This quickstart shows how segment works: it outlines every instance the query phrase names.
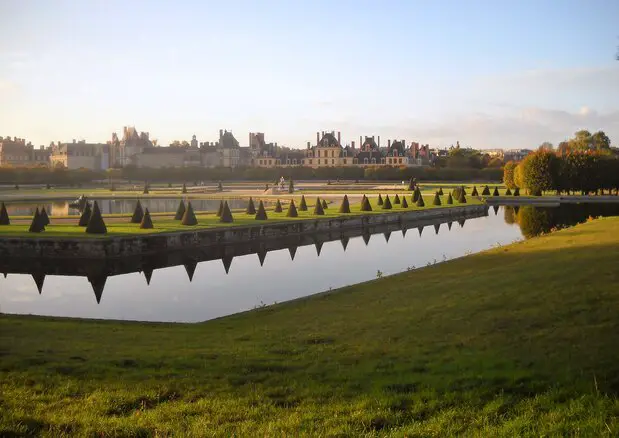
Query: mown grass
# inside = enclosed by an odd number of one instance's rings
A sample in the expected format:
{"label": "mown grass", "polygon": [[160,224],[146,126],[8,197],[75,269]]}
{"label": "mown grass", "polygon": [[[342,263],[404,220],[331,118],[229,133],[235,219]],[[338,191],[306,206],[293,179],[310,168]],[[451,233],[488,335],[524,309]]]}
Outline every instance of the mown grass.
{"label": "mown grass", "polygon": [[262,436],[616,436],[619,431],[619,351],[616,347],[619,305],[617,260],[619,256],[619,218],[597,220],[552,234],[444,263],[311,297],[199,324],[160,324],[66,319],[3,315],[0,320],[0,436],[27,434],[41,436]]}
{"label": "mown grass", "polygon": [[[0,226],[0,238],[4,236],[17,237],[70,237],[103,238],[111,236],[134,235],[202,229],[276,223],[311,219],[330,218],[366,214],[380,214],[405,210],[409,211],[422,209],[443,208],[465,205],[480,204],[479,200],[469,198],[466,204],[460,204],[456,202],[452,205],[432,206],[432,196],[424,196],[425,207],[419,207],[413,205],[409,194],[401,194],[407,196],[410,203],[408,209],[403,209],[399,204],[394,204],[392,210],[385,210],[377,205],[377,198],[373,198],[370,202],[373,208],[373,212],[361,212],[359,203],[350,203],[351,214],[338,213],[340,202],[331,202],[324,215],[318,216],[313,213],[315,198],[307,197],[308,211],[298,211],[299,216],[295,218],[286,218],[288,203],[284,200],[284,212],[275,214],[272,207],[267,208],[268,220],[264,221],[256,221],[254,215],[248,215],[241,210],[233,211],[234,223],[220,223],[218,218],[214,212],[206,213],[197,212],[198,226],[183,226],[168,215],[152,215],[154,229],[141,230],[138,224],[130,224],[128,215],[126,222],[113,221],[106,224],[108,232],[106,235],[95,235],[85,233],[85,228],[76,225],[79,218],[75,218],[75,223],[59,223],[55,224],[52,216],[52,223],[41,233],[28,233],[30,224],[26,222],[4,226]],[[298,200],[294,202],[298,209],[299,204]]]}

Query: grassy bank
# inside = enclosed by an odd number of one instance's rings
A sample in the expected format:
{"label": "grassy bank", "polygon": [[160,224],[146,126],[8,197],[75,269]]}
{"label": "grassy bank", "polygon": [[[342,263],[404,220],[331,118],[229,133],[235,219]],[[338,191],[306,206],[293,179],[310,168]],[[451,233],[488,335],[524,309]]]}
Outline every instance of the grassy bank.
{"label": "grassy bank", "polygon": [[[479,205],[481,201],[469,197],[466,204],[455,202],[451,205],[444,204],[446,197],[442,197],[443,206],[432,206],[433,196],[424,196],[425,207],[419,207],[412,203],[411,196],[407,195],[409,207],[405,209],[399,204],[394,204],[392,210],[385,210],[377,204],[378,198],[371,198],[370,203],[372,207],[372,212],[362,212],[360,203],[350,203],[350,213],[338,213],[341,202],[332,202],[322,215],[314,215],[315,198],[307,197],[308,211],[298,211],[298,217],[294,218],[286,217],[288,205],[284,200],[284,209],[282,213],[273,213],[273,207],[266,208],[268,219],[259,221],[255,220],[255,215],[249,215],[242,211],[233,211],[234,222],[230,223],[220,223],[218,218],[214,212],[206,213],[195,213],[199,224],[195,226],[185,226],[168,215],[153,215],[152,219],[154,228],[143,230],[139,228],[139,224],[130,224],[127,215],[127,221],[116,220],[107,224],[108,233],[104,235],[86,234],[84,228],[76,225],[79,218],[75,218],[69,223],[55,223],[52,216],[52,223],[41,233],[28,233],[30,224],[27,220],[10,225],[0,226],[0,238],[4,236],[15,237],[70,237],[103,238],[110,236],[115,236],[169,232],[222,227],[243,226],[261,224],[272,224],[276,223],[311,219],[334,218],[342,216],[383,214],[401,211],[409,211],[469,205]],[[299,208],[298,196],[295,205]]]}
{"label": "grassy bank", "polygon": [[619,305],[617,260],[619,256],[619,219],[600,219],[546,236],[433,266],[303,299],[200,324],[152,324],[5,316],[0,317],[0,435],[15,433],[56,436],[65,433],[102,436],[193,435],[291,436],[310,435],[364,436],[450,436],[462,434],[484,436],[616,436],[619,431],[619,351],[616,347]]}

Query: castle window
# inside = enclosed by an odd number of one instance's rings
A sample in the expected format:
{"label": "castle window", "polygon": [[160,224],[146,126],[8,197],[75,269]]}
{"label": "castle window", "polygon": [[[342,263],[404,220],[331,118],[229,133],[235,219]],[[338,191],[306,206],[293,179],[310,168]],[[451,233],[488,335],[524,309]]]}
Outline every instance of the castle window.
{"label": "castle window", "polygon": [[332,149],[331,153],[331,157],[334,157],[334,152]]}
{"label": "castle window", "polygon": [[371,160],[371,164],[376,164],[376,158],[372,158]]}
{"label": "castle window", "polygon": [[287,159],[286,162],[287,165],[290,165],[291,164],[291,160],[289,159]]}
{"label": "castle window", "polygon": [[268,164],[271,165],[272,165],[272,160],[268,160]]}
{"label": "castle window", "polygon": [[368,164],[368,158],[364,158],[364,164]]}
{"label": "castle window", "polygon": [[310,159],[309,162],[310,165],[312,165],[312,161],[314,161]]}
{"label": "castle window", "polygon": [[353,164],[358,164],[358,159],[357,158],[353,158]]}
{"label": "castle window", "polygon": [[344,159],[343,161],[343,165],[344,163],[346,166],[347,162],[347,159]]}
{"label": "castle window", "polygon": [[345,149],[343,152],[343,156],[346,157],[347,156],[347,152]]}
{"label": "castle window", "polygon": [[401,157],[399,160],[399,164],[402,164],[403,161]]}
{"label": "castle window", "polygon": [[295,159],[293,159],[292,162],[293,165],[297,165],[297,160]]}
{"label": "castle window", "polygon": [[385,164],[385,158],[381,158],[381,164]]}
{"label": "castle window", "polygon": [[335,163],[335,160],[334,159],[330,160],[332,161],[332,165],[336,164]]}
{"label": "castle window", "polygon": [[318,159],[317,164],[320,165],[320,159]]}
{"label": "castle window", "polygon": [[281,160],[279,159],[276,160],[276,165],[280,165],[281,164]]}

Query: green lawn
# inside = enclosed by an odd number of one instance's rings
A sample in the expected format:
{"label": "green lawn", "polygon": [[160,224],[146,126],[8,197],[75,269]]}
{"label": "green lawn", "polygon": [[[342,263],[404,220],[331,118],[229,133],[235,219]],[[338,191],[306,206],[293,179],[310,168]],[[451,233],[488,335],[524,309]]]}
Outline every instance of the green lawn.
{"label": "green lawn", "polygon": [[596,220],[545,236],[440,264],[315,296],[199,324],[160,324],[79,320],[5,315],[0,318],[0,436],[59,436],[65,434],[81,436],[457,436],[616,436],[619,432],[619,350],[617,346],[619,303],[619,218]]}
{"label": "green lawn", "polygon": [[[287,201],[282,199],[285,203],[283,213],[273,213],[273,207],[267,207],[268,221],[256,221],[253,215],[248,215],[243,211],[239,210],[233,211],[234,222],[227,224],[220,223],[215,213],[197,213],[198,225],[190,227],[181,225],[180,221],[176,221],[169,217],[154,214],[152,218],[154,229],[146,230],[141,230],[138,224],[129,224],[129,215],[126,222],[107,222],[108,235],[85,234],[85,229],[74,224],[61,223],[55,224],[52,216],[52,224],[46,227],[45,231],[41,233],[28,233],[30,223],[14,224],[6,226],[0,226],[0,236],[23,237],[75,237],[104,238],[108,236],[113,236],[180,231],[187,231],[193,229],[205,229],[217,227],[224,227],[254,225],[258,223],[266,224],[287,221],[337,217],[345,215],[338,212],[341,202],[332,202],[323,216],[317,216],[313,212],[316,197],[307,196],[308,211],[298,211],[298,218],[286,218],[287,208]],[[385,210],[377,205],[377,197],[370,200],[373,212],[361,212],[359,203],[350,203],[350,215],[371,214],[380,214],[402,210],[400,205],[394,204],[392,210]],[[411,197],[407,194],[407,199],[410,203],[407,211],[412,210],[449,207],[448,205],[432,206],[433,196],[424,196],[425,207],[418,207],[412,204]],[[480,204],[480,201],[469,197],[467,204],[461,204],[454,202],[453,206]],[[299,197],[294,203],[299,207]]]}

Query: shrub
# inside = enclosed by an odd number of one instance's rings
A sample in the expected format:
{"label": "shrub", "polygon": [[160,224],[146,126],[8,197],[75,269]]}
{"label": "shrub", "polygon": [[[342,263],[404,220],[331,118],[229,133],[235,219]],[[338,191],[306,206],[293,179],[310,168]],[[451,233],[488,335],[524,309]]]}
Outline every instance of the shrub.
{"label": "shrub", "polygon": [[41,219],[40,213],[38,207],[37,207],[33,216],[33,218],[31,224],[29,228],[29,232],[34,233],[38,233],[43,232],[45,228]]}
{"label": "shrub", "polygon": [[221,223],[232,223],[233,221],[233,217],[229,207],[227,201],[224,201],[224,206],[220,220]]}
{"label": "shrub", "polygon": [[256,220],[266,220],[268,219],[267,214],[265,210],[264,205],[262,200],[260,200],[258,210],[255,217]]}
{"label": "shrub", "polygon": [[49,190],[51,189],[51,185],[50,184],[46,184],[46,189]]}
{"label": "shrub", "polygon": [[515,176],[516,163],[512,161],[508,161],[505,165],[503,169],[503,181],[505,186],[509,189],[516,189]]}
{"label": "shrub", "polygon": [[438,194],[441,196],[445,195],[444,194],[442,187],[440,187],[438,191]]}
{"label": "shrub", "polygon": [[534,195],[540,195],[544,191],[551,190],[559,186],[559,181],[560,163],[558,157],[552,152],[543,150],[539,150],[527,156],[521,164],[523,177],[524,186]]}
{"label": "shrub", "polygon": [[298,217],[298,212],[293,199],[290,202],[286,216],[291,218]]}
{"label": "shrub", "polygon": [[446,204],[451,205],[453,204],[453,198],[450,192],[448,195],[448,197],[446,203]]}
{"label": "shrub", "polygon": [[302,195],[302,196],[299,207],[299,211],[307,211],[308,209],[304,195]]}
{"label": "shrub", "polygon": [[506,190],[505,195],[507,196],[511,196],[512,194],[512,193],[509,187]]}
{"label": "shrub", "polygon": [[466,190],[464,186],[461,186],[460,189],[462,193],[466,196],[467,194]]}
{"label": "shrub", "polygon": [[221,217],[222,213],[223,213],[224,205],[224,201],[222,200],[220,200],[220,202],[218,210],[216,214],[217,217]]}
{"label": "shrub", "polygon": [[339,209],[339,213],[350,213],[350,208],[349,201],[347,195],[345,195]]}
{"label": "shrub", "polygon": [[50,224],[50,220],[45,208],[46,207],[42,207],[40,213],[42,224],[44,227]]}
{"label": "shrub", "polygon": [[367,212],[372,211],[372,208],[369,200],[364,194],[361,203],[361,211]]}
{"label": "shrub", "polygon": [[377,201],[377,205],[383,205],[383,199],[381,195],[379,193]]}
{"label": "shrub", "polygon": [[294,185],[292,177],[289,182],[288,191],[289,195],[290,194],[294,193]]}
{"label": "shrub", "polygon": [[394,198],[394,202],[392,203],[396,204],[400,204],[401,202],[399,197],[397,193]]}
{"label": "shrub", "polygon": [[130,221],[130,223],[133,223],[140,224],[142,221],[144,214],[140,201],[138,199],[134,212]]}
{"label": "shrub", "polygon": [[327,204],[326,200],[323,199],[322,202],[322,208],[324,209],[328,209],[328,202]]}
{"label": "shrub", "polygon": [[416,206],[419,207],[425,207],[425,203],[422,195],[420,193],[416,202]]}
{"label": "shrub", "polygon": [[87,201],[84,208],[84,209],[78,223],[78,227],[79,226],[85,227],[88,226],[92,212],[90,205]]}
{"label": "shrub", "polygon": [[482,192],[482,196],[489,196],[490,194],[490,190],[488,186],[486,185],[483,191]]}
{"label": "shrub", "polygon": [[246,211],[247,214],[255,215],[256,213],[256,209],[252,197],[250,197]]}
{"label": "shrub", "polygon": [[492,196],[499,196],[499,191],[497,187],[495,187],[493,192]]}
{"label": "shrub", "polygon": [[392,209],[392,205],[390,199],[388,195],[386,195],[382,208],[387,210]]}
{"label": "shrub", "polygon": [[433,201],[433,205],[438,206],[442,205],[441,202],[440,197],[438,193],[439,192],[436,192]]}
{"label": "shrub", "polygon": [[416,179],[413,177],[411,177],[409,181],[409,185],[408,187],[409,191],[414,191],[416,187]]}
{"label": "shrub", "polygon": [[17,183],[14,187],[15,190],[19,190],[19,186]]}
{"label": "shrub", "polygon": [[10,219],[4,202],[3,201],[0,205],[0,225],[10,225]]}
{"label": "shrub", "polygon": [[460,195],[458,199],[457,199],[459,203],[467,203],[466,198],[463,191],[459,193],[461,194]]}
{"label": "shrub", "polygon": [[401,207],[404,208],[408,208],[408,203],[406,199],[407,198],[403,196],[401,202]]}
{"label": "shrub", "polygon": [[187,188],[185,183],[183,183],[182,188],[182,189],[181,193],[183,194],[187,194]]}
{"label": "shrub", "polygon": [[[187,204],[187,207],[184,213],[183,217],[181,221],[181,224],[187,226],[193,226],[198,224],[197,218],[196,217],[192,206],[190,200]],[[222,206],[222,211],[223,209],[223,204]]]}
{"label": "shrub", "polygon": [[183,217],[186,210],[185,204],[184,203],[182,199],[181,199],[175,215],[174,220],[182,220]]}
{"label": "shrub", "polygon": [[321,201],[317,196],[314,208],[314,214],[317,215],[325,215],[324,211]]}
{"label": "shrub", "polygon": [[223,187],[222,182],[220,181],[218,182],[217,191],[222,192],[224,190]]}
{"label": "shrub", "polygon": [[517,187],[514,189],[513,196],[520,196],[519,189],[520,191],[519,187]]}
{"label": "shrub", "polygon": [[149,194],[149,190],[148,183],[145,183],[143,191],[143,194]]}
{"label": "shrub", "polygon": [[279,199],[278,198],[275,207],[273,212],[280,213],[283,211],[281,203]]}
{"label": "shrub", "polygon": [[150,229],[154,228],[153,224],[148,208],[146,208],[141,222],[140,225],[140,229]]}
{"label": "shrub", "polygon": [[97,202],[95,200],[94,203],[91,216],[86,229],[86,233],[93,234],[107,234],[107,228],[104,222]]}
{"label": "shrub", "polygon": [[479,196],[478,191],[476,187],[475,185],[471,194],[471,195],[475,197]]}

